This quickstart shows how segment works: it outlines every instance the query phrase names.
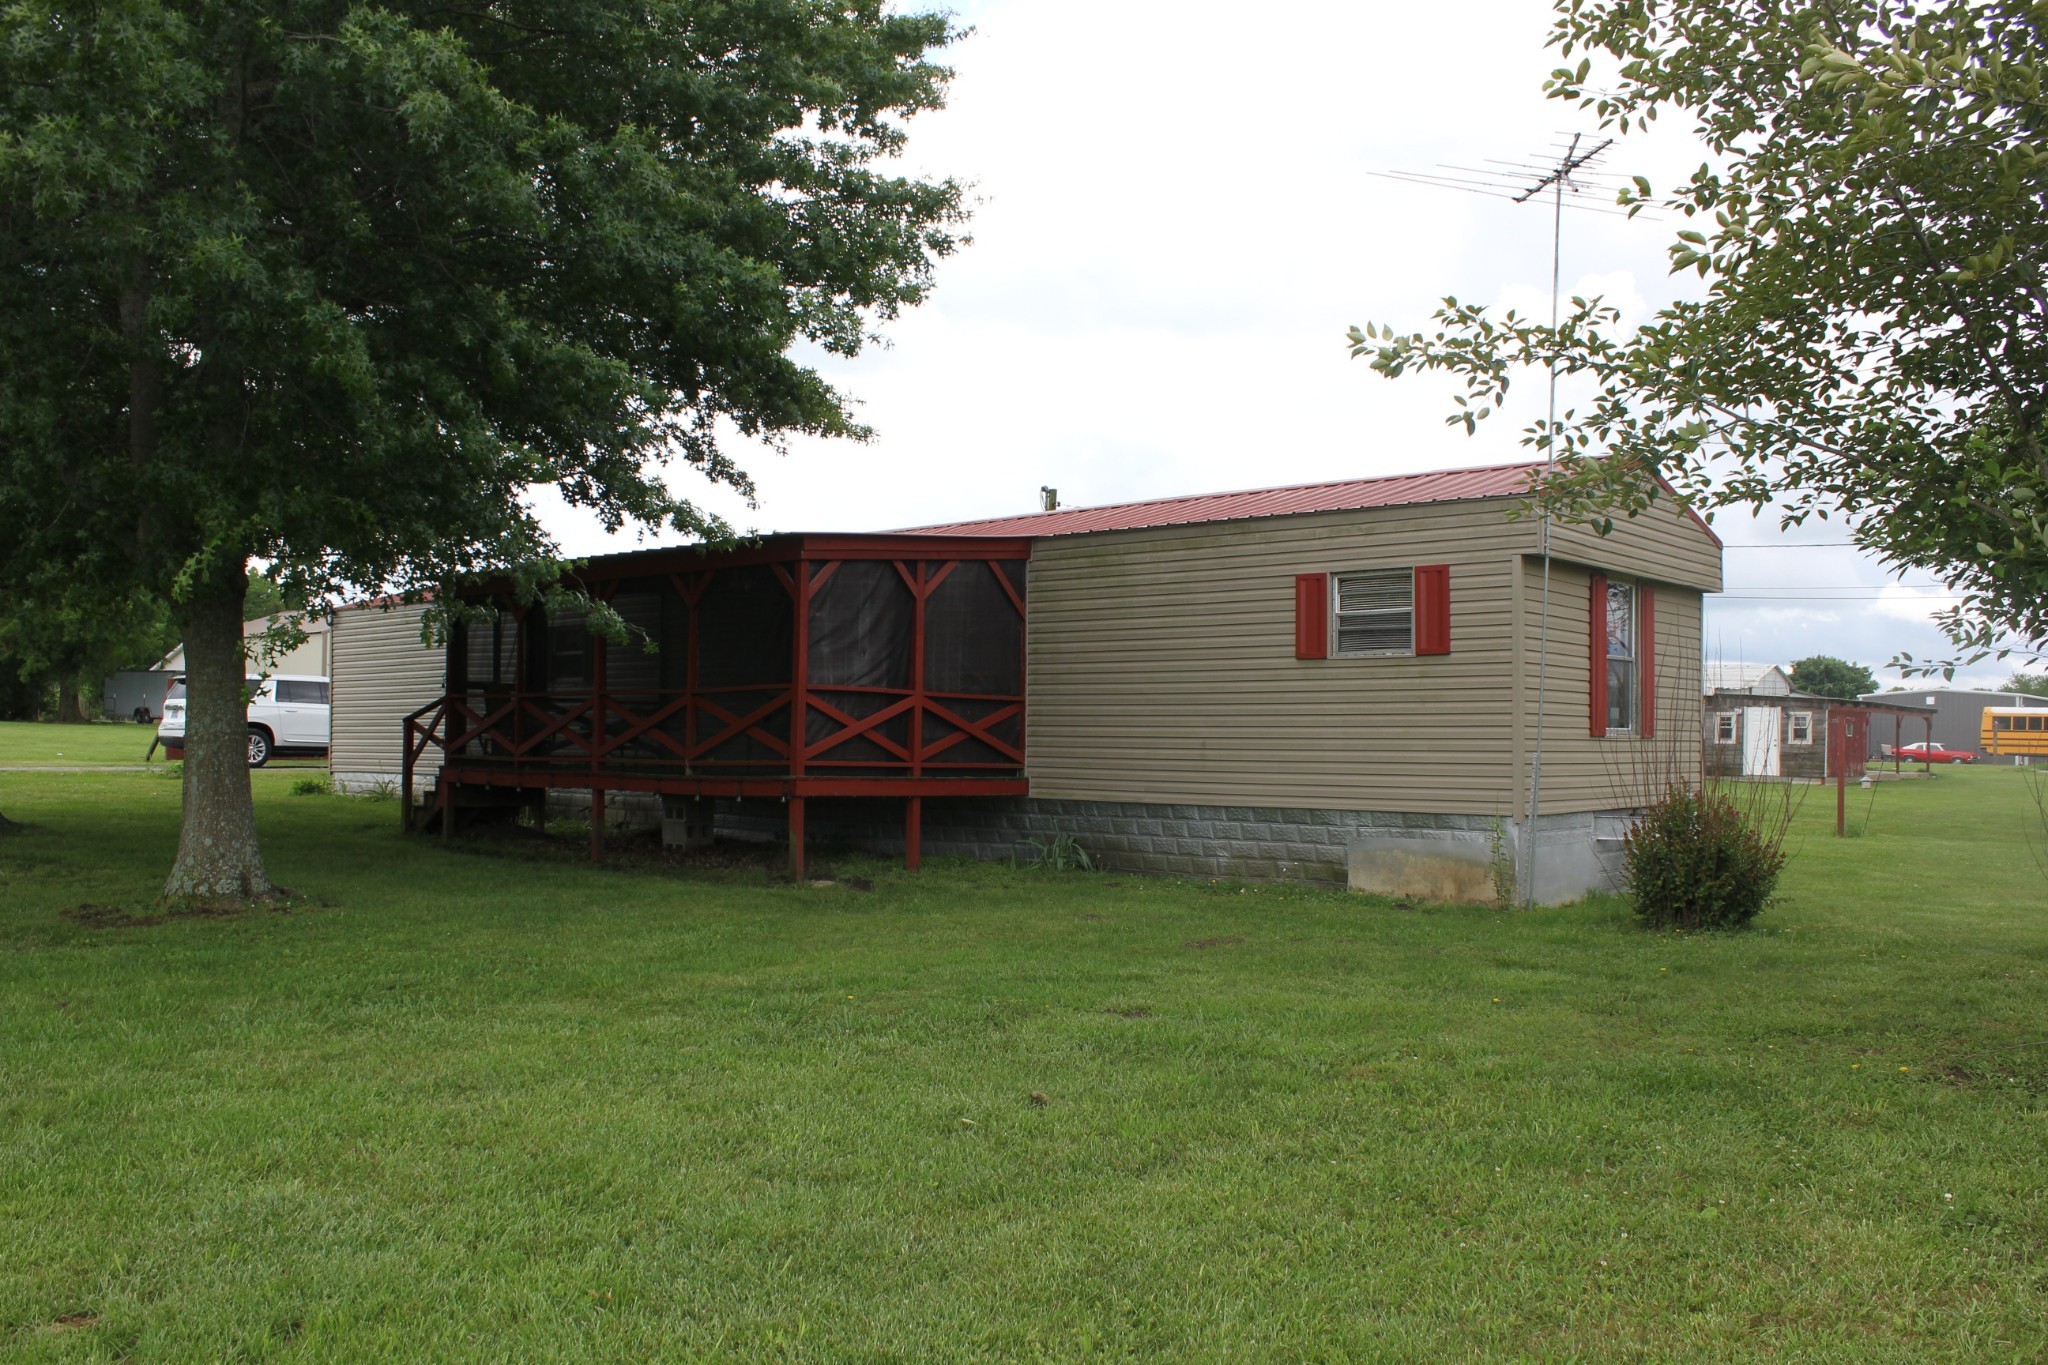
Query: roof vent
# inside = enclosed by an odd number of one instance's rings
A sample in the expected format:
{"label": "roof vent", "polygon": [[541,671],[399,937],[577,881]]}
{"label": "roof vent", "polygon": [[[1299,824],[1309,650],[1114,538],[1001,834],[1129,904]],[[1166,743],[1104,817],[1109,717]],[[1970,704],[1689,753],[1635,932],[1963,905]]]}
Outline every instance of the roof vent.
{"label": "roof vent", "polygon": [[1042,511],[1049,512],[1057,510],[1059,506],[1057,489],[1050,486],[1040,486],[1040,502]]}

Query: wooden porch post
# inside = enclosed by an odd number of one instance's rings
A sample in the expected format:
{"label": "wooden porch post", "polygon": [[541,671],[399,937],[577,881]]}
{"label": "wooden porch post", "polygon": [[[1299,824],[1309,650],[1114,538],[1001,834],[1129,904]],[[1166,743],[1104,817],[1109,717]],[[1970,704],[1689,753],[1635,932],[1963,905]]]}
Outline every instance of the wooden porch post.
{"label": "wooden porch post", "polygon": [[594,633],[590,637],[591,661],[590,675],[592,717],[589,757],[590,799],[590,861],[602,861],[604,851],[605,793],[601,786],[601,752],[606,735],[605,689],[607,685],[607,642],[603,637]]}
{"label": "wooden porch post", "polygon": [[[809,616],[812,593],[812,561],[800,555],[792,566],[794,625],[789,739],[790,771],[795,792],[800,793],[805,772],[808,743],[808,710]],[[806,880],[805,836],[805,798],[799,793],[788,797],[788,823],[792,879],[800,885]]]}
{"label": "wooden porch post", "polygon": [[916,872],[921,868],[922,797],[910,796],[906,804],[906,843],[905,864],[907,871]]}

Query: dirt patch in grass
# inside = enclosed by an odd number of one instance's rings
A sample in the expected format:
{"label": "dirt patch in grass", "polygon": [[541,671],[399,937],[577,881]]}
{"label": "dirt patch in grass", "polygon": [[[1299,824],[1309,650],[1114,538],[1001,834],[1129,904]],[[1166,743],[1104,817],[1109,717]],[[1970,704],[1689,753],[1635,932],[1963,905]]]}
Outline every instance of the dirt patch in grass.
{"label": "dirt patch in grass", "polygon": [[92,1327],[98,1323],[100,1317],[92,1313],[80,1312],[60,1315],[51,1321],[44,1330],[53,1333],[58,1333],[81,1330]]}

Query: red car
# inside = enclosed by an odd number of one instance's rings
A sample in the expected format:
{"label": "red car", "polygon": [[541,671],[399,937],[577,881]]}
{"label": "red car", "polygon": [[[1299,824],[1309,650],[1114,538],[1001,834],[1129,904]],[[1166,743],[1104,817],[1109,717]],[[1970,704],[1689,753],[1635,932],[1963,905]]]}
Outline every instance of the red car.
{"label": "red car", "polygon": [[1975,752],[1954,750],[1937,743],[1917,742],[1902,746],[1896,751],[1899,758],[1907,762],[1952,763],[1970,764],[1977,761],[1978,756]]}

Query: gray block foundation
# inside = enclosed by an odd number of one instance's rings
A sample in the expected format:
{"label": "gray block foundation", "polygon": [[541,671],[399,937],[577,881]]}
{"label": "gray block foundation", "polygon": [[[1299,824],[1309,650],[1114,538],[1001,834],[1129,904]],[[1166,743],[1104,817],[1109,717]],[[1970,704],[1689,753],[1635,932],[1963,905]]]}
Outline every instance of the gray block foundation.
{"label": "gray block foundation", "polygon": [[[1490,903],[1496,898],[1493,872],[1497,858],[1512,859],[1520,901],[1531,873],[1527,827],[1480,816],[1003,798],[926,799],[922,849],[927,853],[990,860],[1030,860],[1033,842],[1070,834],[1101,870],[1218,880],[1299,883],[1442,902]],[[1533,869],[1535,901],[1553,905],[1620,886],[1620,850],[1630,817],[1624,811],[1545,816],[1536,829]],[[841,848],[901,857],[904,846],[904,803],[899,799],[811,799],[805,816],[813,850]],[[787,807],[780,799],[718,800],[714,828],[719,837],[771,843],[787,838]],[[619,827],[661,828],[665,813],[660,796],[617,792],[607,800],[607,819]],[[549,794],[550,813],[581,818],[588,810],[587,792],[557,789]]]}
{"label": "gray block foundation", "polygon": [[[992,860],[1029,859],[1033,841],[1070,834],[1103,870],[1208,879],[1295,882],[1441,901],[1490,902],[1496,898],[1493,877],[1497,823],[1489,817],[1306,809],[993,798],[925,800],[924,852]],[[1619,812],[1543,817],[1535,839],[1535,896],[1540,903],[1559,903],[1618,886],[1620,837],[1628,817]],[[903,802],[812,799],[805,816],[814,848],[838,846],[897,856],[903,851]],[[720,802],[716,828],[723,836],[775,840],[785,837],[787,814],[780,801]],[[1526,827],[1505,825],[1500,855],[1511,858],[1519,876],[1530,875]]]}

